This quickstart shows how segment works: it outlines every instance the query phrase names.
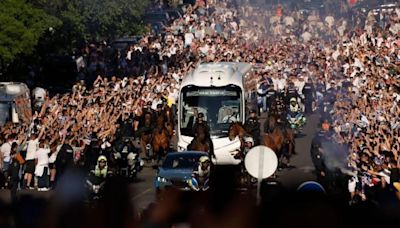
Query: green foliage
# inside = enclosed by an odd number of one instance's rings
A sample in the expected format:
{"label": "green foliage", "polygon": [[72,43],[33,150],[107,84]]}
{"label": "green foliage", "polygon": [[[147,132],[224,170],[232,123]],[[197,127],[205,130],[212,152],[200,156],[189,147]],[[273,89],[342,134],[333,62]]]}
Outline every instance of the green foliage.
{"label": "green foliage", "polygon": [[114,38],[117,36],[132,35],[137,33],[140,29],[140,17],[148,3],[148,0],[110,0],[106,1],[102,0],[79,0],[80,7],[86,29],[85,34],[88,38],[99,40],[109,38]]}
{"label": "green foliage", "polygon": [[58,32],[71,41],[82,39],[87,40],[93,40],[110,39],[123,36],[135,35],[144,32],[143,27],[140,23],[140,18],[149,2],[149,0],[30,0],[31,3],[37,7],[44,10],[48,13],[59,18],[63,22],[63,26]]}
{"label": "green foliage", "polygon": [[20,54],[31,54],[34,50],[40,38],[51,28],[55,28],[61,25],[61,21],[54,17],[48,15],[45,11],[35,8],[24,0],[0,0],[0,59],[3,66],[8,64],[15,60]]}

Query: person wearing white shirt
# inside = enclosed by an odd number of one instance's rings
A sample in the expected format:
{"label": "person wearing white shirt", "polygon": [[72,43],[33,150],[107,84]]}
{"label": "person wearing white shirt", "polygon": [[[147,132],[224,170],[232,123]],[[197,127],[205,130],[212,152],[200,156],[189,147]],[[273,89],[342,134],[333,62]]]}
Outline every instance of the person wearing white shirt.
{"label": "person wearing white shirt", "polygon": [[11,149],[13,141],[13,137],[12,136],[8,136],[8,138],[6,142],[1,146],[0,151],[0,164],[2,161],[3,165],[2,167],[3,171],[7,171],[9,167],[11,159],[10,153],[11,155]]}
{"label": "person wearing white shirt", "polygon": [[154,110],[158,110],[157,109],[158,104],[162,104],[163,102],[161,98],[161,93],[158,93],[157,96],[152,102],[151,108]]}
{"label": "person wearing white shirt", "polygon": [[38,150],[39,146],[39,142],[40,138],[43,134],[43,129],[38,137],[37,136],[36,134],[32,134],[25,147],[26,151],[27,151],[25,161],[25,167],[24,182],[24,186],[27,188],[31,188],[31,186],[33,175],[35,171],[35,167],[36,151]]}
{"label": "person wearing white shirt", "polygon": [[49,168],[49,156],[50,150],[49,148],[45,148],[45,143],[42,141],[40,141],[39,148],[36,152],[36,161],[35,174],[38,178],[38,191],[48,191],[49,185],[49,173],[50,175]]}

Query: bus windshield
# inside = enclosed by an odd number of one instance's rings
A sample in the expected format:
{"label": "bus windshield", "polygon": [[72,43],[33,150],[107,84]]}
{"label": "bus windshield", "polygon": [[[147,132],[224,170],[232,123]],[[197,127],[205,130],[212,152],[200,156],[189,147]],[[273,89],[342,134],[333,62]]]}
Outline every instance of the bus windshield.
{"label": "bus windshield", "polygon": [[199,113],[204,113],[204,119],[210,127],[210,133],[213,138],[225,137],[227,136],[229,127],[232,122],[243,121],[241,113],[243,108],[242,99],[242,92],[239,86],[232,85],[221,87],[207,87],[187,86],[182,88],[180,96],[181,101],[180,114],[180,130],[182,135],[194,137],[193,130],[193,126],[196,121],[197,115]]}

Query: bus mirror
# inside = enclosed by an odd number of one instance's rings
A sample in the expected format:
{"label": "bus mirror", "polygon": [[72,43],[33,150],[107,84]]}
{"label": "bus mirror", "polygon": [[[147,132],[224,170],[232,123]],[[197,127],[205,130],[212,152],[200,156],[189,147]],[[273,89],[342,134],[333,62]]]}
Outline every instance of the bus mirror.
{"label": "bus mirror", "polygon": [[15,123],[19,123],[18,113],[17,113],[16,109],[16,105],[13,103],[11,107],[11,114],[12,122]]}

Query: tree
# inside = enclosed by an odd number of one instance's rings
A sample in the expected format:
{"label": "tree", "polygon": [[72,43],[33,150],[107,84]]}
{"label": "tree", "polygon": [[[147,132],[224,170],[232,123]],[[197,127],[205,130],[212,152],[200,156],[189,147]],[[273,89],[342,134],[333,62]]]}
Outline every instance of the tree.
{"label": "tree", "polygon": [[31,54],[34,50],[40,38],[48,31],[61,25],[61,23],[58,19],[47,14],[45,11],[35,8],[24,0],[0,0],[0,49],[1,71],[4,71],[7,65],[13,62],[18,56]]}
{"label": "tree", "polygon": [[83,16],[86,29],[85,33],[88,38],[98,40],[110,38],[116,38],[116,36],[123,36],[135,34],[141,31],[140,18],[144,10],[148,3],[148,0],[110,0],[106,1],[100,0],[80,0],[80,6],[81,12]]}
{"label": "tree", "polygon": [[29,0],[36,8],[44,9],[47,13],[59,18],[63,22],[63,26],[55,33],[64,37],[64,42],[74,42],[79,39],[90,40],[95,40],[99,41],[105,39],[112,39],[118,37],[139,34],[143,33],[144,27],[141,23],[141,17],[150,0],[69,0]]}

